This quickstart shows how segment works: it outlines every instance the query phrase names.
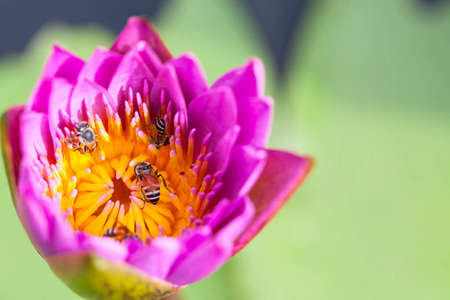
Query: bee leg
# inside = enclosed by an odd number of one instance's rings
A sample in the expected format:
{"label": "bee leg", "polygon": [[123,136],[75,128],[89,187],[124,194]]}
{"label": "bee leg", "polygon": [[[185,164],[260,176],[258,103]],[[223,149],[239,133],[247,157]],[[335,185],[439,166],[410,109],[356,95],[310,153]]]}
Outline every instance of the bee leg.
{"label": "bee leg", "polygon": [[143,210],[145,208],[146,200],[147,199],[144,192],[143,187],[142,185],[141,188],[141,192],[144,198],[144,204],[142,208],[140,209]]}
{"label": "bee leg", "polygon": [[83,152],[84,155],[83,149],[84,148],[80,147],[81,143],[76,143],[70,142],[71,144],[79,148],[73,149],[74,153],[75,151],[79,151]]}
{"label": "bee leg", "polygon": [[79,147],[80,145],[80,143],[76,143],[69,140],[67,139],[69,138],[66,138],[66,142],[67,142],[75,146]]}
{"label": "bee leg", "polygon": [[91,152],[95,151],[96,147],[97,149],[98,142],[97,140],[95,146],[91,149],[92,148],[87,148],[89,151],[89,153],[93,153]]}
{"label": "bee leg", "polygon": [[170,140],[168,136],[167,135],[164,137],[163,146],[166,146],[170,144]]}
{"label": "bee leg", "polygon": [[156,169],[155,174],[156,176],[161,178],[165,187],[169,193],[173,193],[172,192],[168,187],[166,182],[164,178],[160,173],[159,175],[157,170]]}
{"label": "bee leg", "polygon": [[79,137],[80,136],[82,135],[80,134],[75,134],[77,135],[69,136],[65,139],[74,139]]}

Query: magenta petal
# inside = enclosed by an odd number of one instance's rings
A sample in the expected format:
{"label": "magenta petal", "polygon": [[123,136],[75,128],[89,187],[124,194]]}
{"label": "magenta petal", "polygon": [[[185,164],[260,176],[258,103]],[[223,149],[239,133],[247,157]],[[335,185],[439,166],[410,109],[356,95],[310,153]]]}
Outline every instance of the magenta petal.
{"label": "magenta petal", "polygon": [[46,255],[52,252],[52,248],[48,211],[50,198],[46,197],[45,200],[42,195],[44,192],[44,187],[40,185],[38,179],[35,174],[31,169],[32,160],[28,158],[21,161],[17,191],[18,191],[18,195],[16,205],[17,212],[30,238],[38,251],[42,255]]}
{"label": "magenta petal", "polygon": [[79,79],[86,79],[90,81],[94,82],[105,88],[108,88],[112,77],[121,61],[123,56],[114,52],[111,52],[103,48],[97,48],[82,69],[79,75]]}
{"label": "magenta petal", "polygon": [[[48,216],[47,216],[45,208],[34,199],[26,202],[20,200],[16,201],[16,210],[27,232],[27,233],[36,249],[43,257],[53,252],[50,232]],[[23,191],[20,195],[21,198],[31,199],[34,195],[27,191]]]}
{"label": "magenta petal", "polygon": [[156,77],[159,72],[159,71],[163,66],[163,64],[158,56],[148,44],[148,43],[142,41],[137,43],[136,48],[138,54],[139,54],[143,61],[147,66],[155,77]]}
{"label": "magenta petal", "polygon": [[[143,60],[138,51],[138,49],[133,49],[128,52],[122,60],[117,69],[114,75],[111,80],[108,90],[111,96],[115,99],[120,98],[121,91],[124,89],[127,93],[130,87],[134,92],[143,92],[144,82],[146,79],[149,83],[153,83],[154,79],[154,75],[147,65]],[[116,103],[113,107],[120,107],[122,103]]]}
{"label": "magenta petal", "polygon": [[268,140],[272,126],[273,116],[273,107],[274,105],[272,97],[265,97],[263,98],[251,98],[245,101],[238,102],[238,123],[241,127],[241,131],[238,138],[237,143],[242,144],[250,144],[256,147],[264,148]]}
{"label": "magenta petal", "polygon": [[22,154],[21,155],[20,140],[20,128],[19,124],[21,116],[24,110],[24,106],[18,106],[10,108],[8,111],[6,111],[2,117],[1,128],[2,143],[3,153],[3,157],[8,175],[8,179],[13,197],[14,200],[14,193],[16,189],[18,177],[19,166]]}
{"label": "magenta petal", "polygon": [[173,65],[176,71],[184,97],[186,101],[187,105],[189,105],[190,101],[204,91],[208,89],[208,84],[205,73],[200,63],[195,55],[191,53],[187,53],[177,58],[175,58],[169,61],[168,64]]}
{"label": "magenta petal", "polygon": [[50,78],[57,77],[64,78],[70,81],[75,81],[77,78],[80,71],[84,64],[84,61],[69,52],[68,52],[57,46],[54,46],[52,54],[47,62],[42,76]]}
{"label": "magenta petal", "polygon": [[125,27],[117,38],[110,50],[124,54],[129,51],[132,47],[140,41],[144,41],[147,42],[158,56],[164,62],[170,59],[171,55],[169,51],[166,47],[156,31],[153,27],[148,20],[142,17],[130,17],[127,22]]}
{"label": "magenta petal", "polygon": [[[38,155],[47,156],[50,160],[54,159],[53,141],[49,131],[48,118],[46,114],[30,111],[32,112],[24,112],[20,119],[20,128],[21,132],[26,132],[26,134],[20,134],[20,140],[21,152],[23,158],[33,159],[38,158]],[[27,167],[31,168],[31,165]]]}
{"label": "magenta petal", "polygon": [[267,150],[267,160],[266,165],[259,178],[250,191],[249,195],[255,206],[256,210],[255,220],[250,225],[244,234],[236,241],[234,253],[238,252],[247,244],[251,241],[254,237],[270,220],[279,210],[303,180],[312,166],[312,162],[310,158],[300,157],[294,154],[286,152],[274,150]]}
{"label": "magenta petal", "polygon": [[47,79],[42,79],[37,85],[30,99],[31,107],[32,111],[41,112],[47,114],[49,122],[49,127],[52,137],[56,136],[55,131],[60,122],[59,114],[59,110],[67,111],[69,100],[74,86],[68,81],[62,78],[49,78]]}
{"label": "magenta petal", "polygon": [[231,150],[234,146],[240,131],[240,126],[236,125],[229,129],[217,143],[214,149],[212,150],[213,154],[210,158],[208,162],[208,166],[207,173],[210,174],[214,174],[217,172],[221,172],[225,169],[228,164],[230,155],[231,155]]}
{"label": "magenta petal", "polygon": [[266,155],[266,150],[259,150],[249,145],[236,145],[232,150],[227,168],[222,178],[222,187],[216,194],[215,199],[220,200],[224,198],[230,199],[234,199],[237,197],[242,197],[248,193],[258,179],[265,166],[267,154]]}
{"label": "magenta petal", "polygon": [[184,98],[177,76],[176,72],[173,66],[169,65],[165,65],[160,71],[157,77],[154,82],[150,95],[150,111],[153,118],[157,116],[160,109],[160,103],[161,95],[164,89],[165,99],[163,99],[167,105],[170,100],[175,107],[175,113],[179,112],[184,115],[186,115],[186,104]]}
{"label": "magenta petal", "polygon": [[265,73],[264,66],[260,59],[254,58],[247,62],[247,64],[239,68],[233,70],[227,73],[220,78],[214,83],[212,87],[229,86],[233,91],[238,102],[244,99],[255,97],[262,97],[264,93],[265,83]]}
{"label": "magenta petal", "polygon": [[224,217],[217,225],[214,229],[215,234],[220,237],[228,239],[228,242],[233,243],[244,231],[248,226],[253,219],[255,214],[255,209],[254,205],[247,195],[243,197],[236,199],[233,201]]}
{"label": "magenta petal", "polygon": [[227,86],[209,90],[196,97],[190,104],[188,110],[189,130],[195,128],[196,132],[195,136],[196,142],[194,154],[195,156],[199,151],[203,140],[210,132],[212,135],[209,144],[210,149],[214,149],[217,143],[224,135],[227,131],[235,126],[237,122],[237,111],[235,98],[231,90]]}
{"label": "magenta petal", "polygon": [[82,233],[79,237],[80,250],[81,249],[100,256],[110,261],[125,261],[128,253],[127,247],[123,244],[111,239],[107,239]]}
{"label": "magenta petal", "polygon": [[232,249],[230,243],[222,242],[217,238],[213,239],[210,239],[205,242],[199,247],[189,253],[189,254],[174,270],[167,278],[168,281],[177,285],[182,285],[189,284],[204,278],[209,275],[223,265],[230,256]]}
{"label": "magenta petal", "polygon": [[145,272],[150,276],[158,278],[165,279],[175,261],[184,249],[179,240],[166,237],[158,237],[152,241],[150,245],[140,245],[137,250],[131,253],[127,261],[132,265]]}
{"label": "magenta petal", "polygon": [[[167,279],[171,282],[180,285],[189,284],[204,278],[216,270],[226,262],[231,253],[233,241],[237,238],[248,225],[254,214],[254,208],[252,203],[248,199],[240,198],[231,203],[225,204],[228,208],[224,209],[220,206],[213,210],[219,209],[219,214],[214,211],[211,213],[216,220],[212,221],[205,227],[198,229],[202,230],[204,235],[194,236],[200,240],[194,242],[187,240],[186,245],[194,244],[196,246],[187,248],[188,254],[178,261],[169,275]],[[214,226],[213,231],[208,233],[206,229],[210,226]]]}
{"label": "magenta petal", "polygon": [[70,105],[70,116],[76,120],[86,119],[83,108],[84,108],[83,101],[87,103],[94,113],[99,115],[105,123],[106,118],[105,105],[110,103],[115,108],[115,103],[112,98],[107,91],[101,86],[94,82],[84,79],[86,80],[79,81],[72,92],[69,105]]}

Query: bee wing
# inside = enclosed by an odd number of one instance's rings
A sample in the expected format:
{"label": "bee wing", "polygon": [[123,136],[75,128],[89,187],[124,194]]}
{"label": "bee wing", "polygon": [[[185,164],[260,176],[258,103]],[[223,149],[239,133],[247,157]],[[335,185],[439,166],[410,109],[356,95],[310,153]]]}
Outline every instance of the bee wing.
{"label": "bee wing", "polygon": [[150,136],[154,137],[156,140],[156,138],[158,134],[158,132],[155,124],[154,122],[148,126],[148,128]]}

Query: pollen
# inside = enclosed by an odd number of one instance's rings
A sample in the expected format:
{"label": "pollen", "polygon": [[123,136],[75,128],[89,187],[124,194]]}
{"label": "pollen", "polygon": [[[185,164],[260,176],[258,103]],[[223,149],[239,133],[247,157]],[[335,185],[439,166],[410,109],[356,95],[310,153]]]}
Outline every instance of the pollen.
{"label": "pollen", "polygon": [[[45,190],[44,195],[59,202],[62,213],[74,230],[102,237],[123,241],[128,237],[138,238],[145,243],[158,236],[177,236],[189,228],[201,224],[203,217],[210,211],[209,202],[217,187],[216,180],[210,175],[206,174],[209,156],[207,152],[208,137],[204,140],[199,154],[194,158],[194,148],[195,128],[188,133],[185,117],[174,111],[172,103],[161,100],[159,111],[150,111],[149,96],[134,92],[130,89],[127,94],[122,115],[105,102],[105,113],[95,114],[86,101],[83,102],[82,117],[75,121],[66,114],[61,114],[62,122],[56,133],[58,138],[53,157],[40,155],[35,162],[35,169]],[[135,166],[140,163],[148,163],[153,169],[148,176],[136,176]],[[87,123],[83,130],[92,130],[95,135],[79,133],[81,121]],[[165,128],[155,128],[160,122],[155,122],[156,119],[165,121]],[[150,195],[157,200],[156,204],[150,201]],[[153,186],[147,183],[153,179]]]}

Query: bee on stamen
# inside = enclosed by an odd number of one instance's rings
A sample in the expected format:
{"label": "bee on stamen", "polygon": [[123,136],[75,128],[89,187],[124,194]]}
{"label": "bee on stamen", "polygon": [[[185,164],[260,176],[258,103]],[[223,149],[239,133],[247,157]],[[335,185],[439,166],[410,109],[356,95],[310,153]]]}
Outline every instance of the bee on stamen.
{"label": "bee on stamen", "polygon": [[[67,137],[65,140],[71,144],[77,147],[74,151],[80,150],[84,155],[87,149],[91,154],[95,150],[98,144],[97,137],[98,137],[95,133],[93,129],[89,126],[88,122],[82,121],[77,123],[74,125],[76,134],[72,136]],[[74,142],[75,138],[79,142]]]}
{"label": "bee on stamen", "polygon": [[141,192],[144,199],[144,206],[140,209],[144,209],[146,201],[148,201],[154,205],[156,205],[160,198],[160,187],[159,178],[161,178],[163,182],[165,188],[171,193],[163,176],[157,172],[159,170],[155,170],[150,163],[144,162],[140,162],[135,166],[134,171],[136,176],[137,184],[140,182],[142,183],[141,188]]}
{"label": "bee on stamen", "polygon": [[158,117],[152,123],[150,127],[150,133],[151,131],[150,137],[152,144],[154,144],[157,149],[161,148],[162,146],[166,146],[170,144],[169,137],[165,132],[166,128],[166,121],[161,116],[161,110]]}
{"label": "bee on stamen", "polygon": [[126,239],[131,239],[129,238],[141,240],[140,239],[139,235],[132,234],[130,230],[125,226],[123,225],[119,225],[121,226],[112,227],[107,230],[103,236],[104,237],[114,238],[120,242],[124,241]]}

